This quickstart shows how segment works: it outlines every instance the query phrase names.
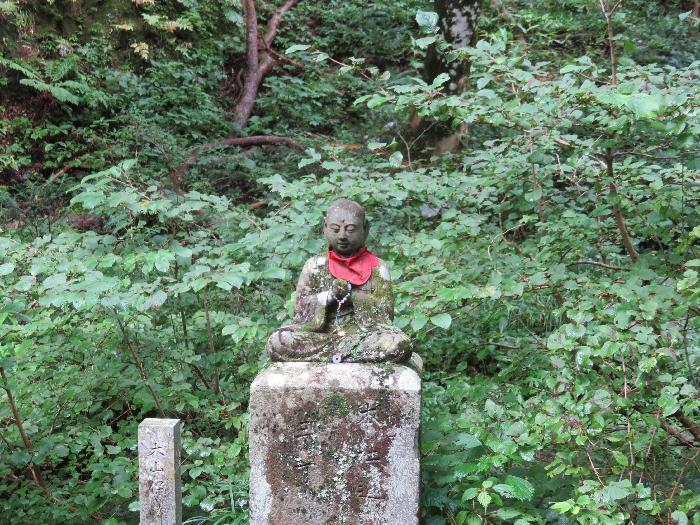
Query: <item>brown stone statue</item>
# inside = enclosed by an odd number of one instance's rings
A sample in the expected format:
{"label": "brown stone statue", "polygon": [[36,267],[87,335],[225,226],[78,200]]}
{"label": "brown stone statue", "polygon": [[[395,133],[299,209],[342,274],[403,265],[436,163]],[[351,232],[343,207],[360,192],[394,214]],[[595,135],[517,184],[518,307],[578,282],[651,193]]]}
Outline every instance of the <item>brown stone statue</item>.
{"label": "brown stone statue", "polygon": [[268,338],[268,351],[273,361],[366,362],[407,362],[411,355],[410,340],[402,331],[392,326],[394,311],[392,291],[389,272],[385,264],[365,247],[370,225],[361,206],[351,200],[339,200],[331,205],[326,214],[323,230],[329,245],[328,252],[311,258],[305,264],[297,285],[294,324],[280,328]]}

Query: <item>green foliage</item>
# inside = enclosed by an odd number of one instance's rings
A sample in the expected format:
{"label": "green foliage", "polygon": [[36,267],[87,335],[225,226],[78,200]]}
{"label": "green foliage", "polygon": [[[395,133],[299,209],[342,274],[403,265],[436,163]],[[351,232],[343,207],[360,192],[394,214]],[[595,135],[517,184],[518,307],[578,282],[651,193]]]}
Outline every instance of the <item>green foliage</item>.
{"label": "green foliage", "polygon": [[[620,63],[614,83],[605,54],[606,28],[596,2],[503,2],[517,23],[505,23],[496,10],[486,10],[478,47],[449,53],[472,63],[471,88],[462,95],[444,96],[445,76],[422,82],[416,69],[432,36],[431,3],[408,0],[365,6],[365,2],[301,3],[287,17],[274,47],[304,66],[278,65],[266,79],[246,133],[282,133],[306,143],[302,154],[280,148],[243,151],[222,147],[202,151],[179,192],[173,190],[170,175],[197,145],[241,133],[231,121],[229,94],[244,43],[240,3],[150,3],[83,20],[84,31],[58,32],[50,4],[34,11],[44,60],[8,53],[1,61],[11,110],[0,128],[0,361],[32,447],[24,446],[6,396],[0,399],[0,511],[18,523],[137,523],[136,428],[142,418],[163,414],[184,419],[183,492],[187,524],[247,524],[247,404],[249,383],[266,361],[263,350],[268,332],[290,320],[294,280],[306,258],[324,248],[318,232],[322,210],[340,195],[363,203],[372,222],[370,247],[389,263],[395,283],[397,325],[410,334],[425,362],[422,443],[422,522],[429,524],[528,523],[599,524],[700,523],[700,473],[697,468],[700,343],[699,87],[693,40],[676,41],[673,32],[691,35],[693,24],[670,5],[661,10],[630,0],[615,18]],[[414,115],[469,131],[460,149],[436,157],[401,124]],[[31,468],[38,468],[46,480],[46,492],[32,483]],[[146,43],[148,55],[136,56],[132,44]]]}

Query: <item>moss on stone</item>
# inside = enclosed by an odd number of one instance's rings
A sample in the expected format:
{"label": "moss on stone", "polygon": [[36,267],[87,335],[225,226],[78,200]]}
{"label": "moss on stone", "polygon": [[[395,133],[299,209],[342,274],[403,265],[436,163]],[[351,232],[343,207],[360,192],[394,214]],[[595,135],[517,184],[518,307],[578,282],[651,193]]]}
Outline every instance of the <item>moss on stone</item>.
{"label": "moss on stone", "polygon": [[335,393],[324,400],[321,407],[321,412],[324,417],[343,417],[351,412],[352,408],[350,403],[344,394],[340,393]]}

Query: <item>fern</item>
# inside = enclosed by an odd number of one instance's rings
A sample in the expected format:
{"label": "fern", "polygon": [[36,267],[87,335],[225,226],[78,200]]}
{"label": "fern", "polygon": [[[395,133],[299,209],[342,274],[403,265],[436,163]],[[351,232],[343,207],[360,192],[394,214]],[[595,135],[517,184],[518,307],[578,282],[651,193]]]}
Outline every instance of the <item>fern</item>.
{"label": "fern", "polygon": [[[64,81],[57,85],[48,83],[43,80],[38,72],[25,63],[0,57],[0,66],[17,71],[26,77],[18,81],[22,85],[31,87],[39,91],[50,93],[54,98],[60,102],[76,105],[80,105],[81,99],[67,88],[89,96],[94,100],[103,102],[104,94],[91,88],[86,84],[74,81]],[[68,59],[60,62],[54,62],[47,65],[47,72],[53,81],[59,80],[69,73],[77,63],[78,57],[72,60]]]}
{"label": "fern", "polygon": [[63,79],[76,68],[80,58],[76,55],[70,55],[62,60],[48,61],[45,66],[46,72],[52,81],[56,82]]}
{"label": "fern", "polygon": [[17,71],[21,73],[25,76],[30,79],[34,79],[39,80],[40,77],[38,72],[25,63],[20,62],[4,58],[0,55],[0,65],[13,70]]}
{"label": "fern", "polygon": [[143,13],[142,16],[146,23],[150,26],[158,29],[162,29],[162,25],[164,21],[164,17],[160,15],[154,15]]}
{"label": "fern", "polygon": [[20,79],[20,84],[31,87],[40,91],[50,93],[54,98],[60,102],[66,102],[75,105],[79,105],[80,99],[75,95],[63,87],[49,84],[40,80],[32,79]]}
{"label": "fern", "polygon": [[4,15],[8,15],[13,13],[17,11],[18,7],[16,3],[12,2],[2,1],[0,1],[0,14]]}
{"label": "fern", "polygon": [[81,100],[90,107],[95,108],[99,102],[106,108],[109,97],[102,91],[82,82],[68,80],[61,83],[60,87],[66,88],[73,92],[82,95]]}

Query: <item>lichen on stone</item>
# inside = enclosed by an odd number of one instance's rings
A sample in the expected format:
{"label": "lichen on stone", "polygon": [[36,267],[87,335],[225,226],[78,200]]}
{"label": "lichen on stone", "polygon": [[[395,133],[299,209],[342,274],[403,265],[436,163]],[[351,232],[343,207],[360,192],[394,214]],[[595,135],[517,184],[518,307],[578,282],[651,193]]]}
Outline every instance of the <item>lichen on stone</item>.
{"label": "lichen on stone", "polygon": [[326,417],[329,415],[333,417],[342,417],[351,412],[352,408],[348,400],[344,394],[338,392],[324,399],[323,403],[321,405],[321,414]]}

